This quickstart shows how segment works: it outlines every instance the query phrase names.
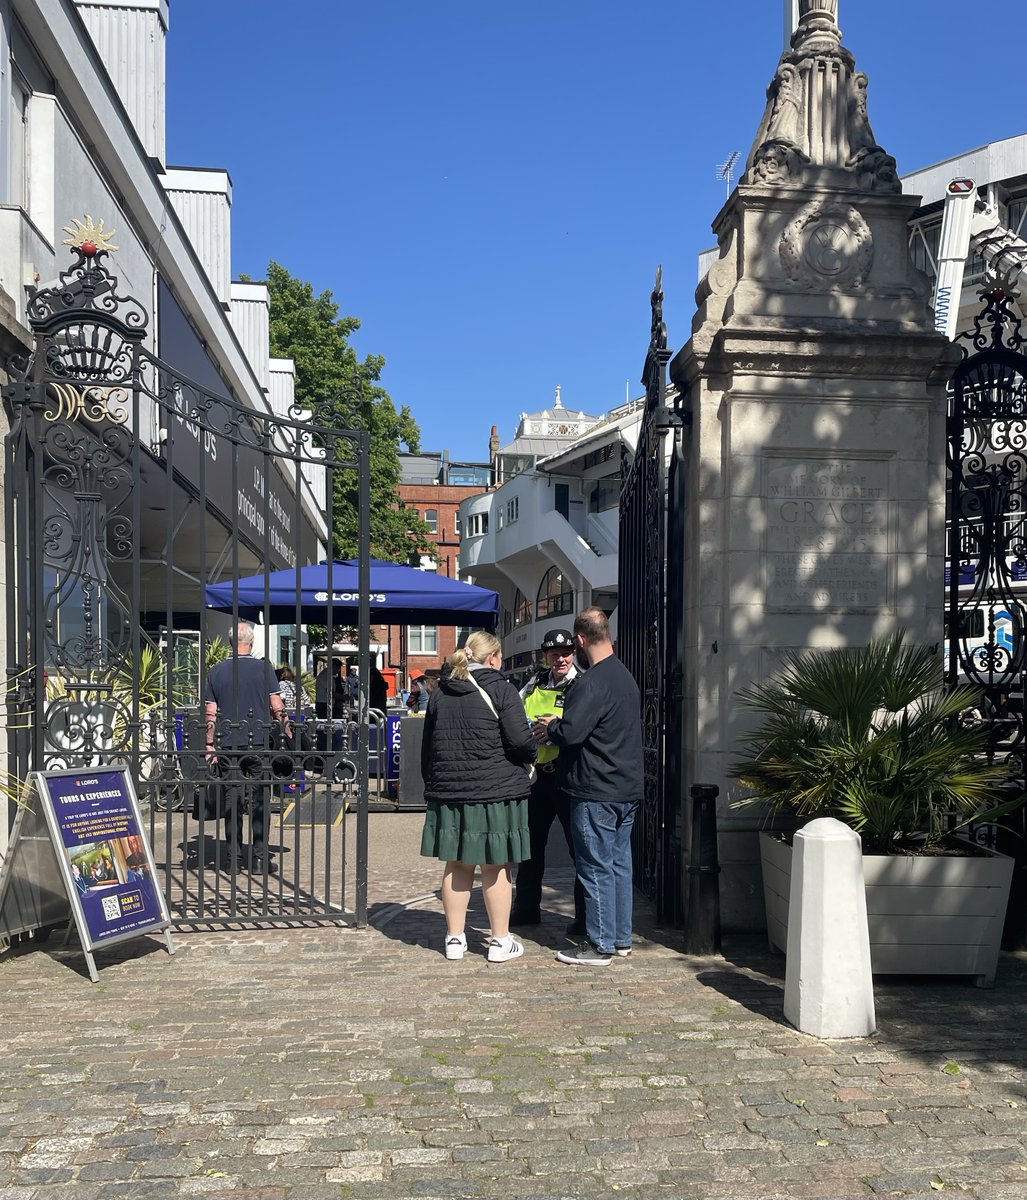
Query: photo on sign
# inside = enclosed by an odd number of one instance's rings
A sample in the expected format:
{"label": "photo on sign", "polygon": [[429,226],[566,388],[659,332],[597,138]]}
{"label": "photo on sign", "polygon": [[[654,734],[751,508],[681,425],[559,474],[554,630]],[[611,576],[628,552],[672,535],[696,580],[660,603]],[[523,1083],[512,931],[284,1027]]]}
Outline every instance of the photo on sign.
{"label": "photo on sign", "polygon": [[81,896],[93,890],[113,887],[125,883],[142,882],[148,879],[150,874],[142,841],[137,834],[105,841],[87,843],[66,848],[75,885]]}
{"label": "photo on sign", "polygon": [[93,889],[101,889],[115,886],[126,881],[126,875],[119,868],[121,864],[111,842],[101,841],[68,847],[66,851],[70,863],[72,876],[77,889],[82,896]]}
{"label": "photo on sign", "polygon": [[133,834],[113,840],[112,845],[123,866],[126,882],[141,882],[150,878],[150,872],[142,839],[138,834]]}

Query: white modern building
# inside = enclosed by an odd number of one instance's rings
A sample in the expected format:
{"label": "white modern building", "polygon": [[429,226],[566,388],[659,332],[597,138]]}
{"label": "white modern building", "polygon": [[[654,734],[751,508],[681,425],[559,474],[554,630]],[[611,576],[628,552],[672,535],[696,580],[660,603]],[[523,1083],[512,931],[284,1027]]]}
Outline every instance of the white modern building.
{"label": "white modern building", "polygon": [[570,625],[577,610],[595,603],[612,614],[617,605],[619,500],[622,460],[634,452],[643,401],[632,401],[599,418],[565,410],[558,393],[553,408],[521,415],[515,439],[494,452],[495,488],[461,504],[460,575],[499,592],[503,606],[501,631],[506,669],[516,678],[531,669],[546,630]]}

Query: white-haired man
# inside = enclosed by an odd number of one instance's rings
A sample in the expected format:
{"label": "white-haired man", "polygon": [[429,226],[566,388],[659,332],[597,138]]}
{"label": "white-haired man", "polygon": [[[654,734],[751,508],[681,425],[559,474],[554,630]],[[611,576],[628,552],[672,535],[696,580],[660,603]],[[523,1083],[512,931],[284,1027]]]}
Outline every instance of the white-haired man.
{"label": "white-haired man", "polygon": [[269,662],[253,657],[254,625],[247,621],[239,621],[233,637],[234,655],[214,666],[208,676],[205,696],[206,718],[206,758],[219,764],[221,775],[219,810],[225,821],[225,836],[232,865],[239,865],[242,842],[243,811],[248,793],[250,812],[250,869],[276,874],[278,870],[267,846],[267,820],[270,772],[267,752],[272,720],[288,723],[277,675]]}

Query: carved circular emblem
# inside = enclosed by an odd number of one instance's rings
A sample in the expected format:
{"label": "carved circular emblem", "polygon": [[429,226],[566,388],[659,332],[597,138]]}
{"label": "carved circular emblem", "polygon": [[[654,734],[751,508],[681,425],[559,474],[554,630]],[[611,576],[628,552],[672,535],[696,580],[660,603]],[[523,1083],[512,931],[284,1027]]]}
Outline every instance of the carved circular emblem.
{"label": "carved circular emblem", "polygon": [[873,261],[873,241],[871,231],[860,213],[853,206],[837,203],[814,202],[803,209],[784,231],[779,248],[781,262],[788,277],[798,286],[811,290],[819,289],[830,290],[861,287],[868,275]]}
{"label": "carved circular emblem", "polygon": [[851,255],[853,238],[846,228],[830,221],[825,221],[808,230],[805,242],[805,257],[808,264],[814,272],[827,276],[837,276],[845,270]]}

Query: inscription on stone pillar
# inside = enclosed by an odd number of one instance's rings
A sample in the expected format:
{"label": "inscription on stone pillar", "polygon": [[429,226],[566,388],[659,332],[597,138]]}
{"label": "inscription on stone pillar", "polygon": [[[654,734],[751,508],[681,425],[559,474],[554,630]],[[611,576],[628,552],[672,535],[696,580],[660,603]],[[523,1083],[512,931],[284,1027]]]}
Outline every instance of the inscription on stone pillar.
{"label": "inscription on stone pillar", "polygon": [[765,600],[767,608],[792,611],[877,610],[890,604],[889,567],[890,524],[889,463],[881,459],[769,457],[764,460],[765,555]]}

